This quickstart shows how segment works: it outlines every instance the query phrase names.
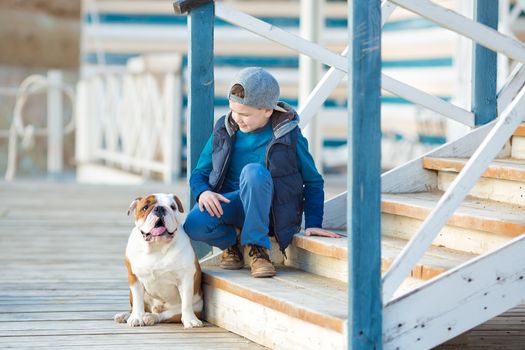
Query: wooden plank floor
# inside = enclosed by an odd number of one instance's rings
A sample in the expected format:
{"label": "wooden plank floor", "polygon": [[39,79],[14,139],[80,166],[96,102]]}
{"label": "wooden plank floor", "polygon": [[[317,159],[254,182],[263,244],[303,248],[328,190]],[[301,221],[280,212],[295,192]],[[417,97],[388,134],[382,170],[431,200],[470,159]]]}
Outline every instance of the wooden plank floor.
{"label": "wooden plank floor", "polygon": [[129,204],[137,196],[154,192],[167,192],[174,191],[182,197],[186,197],[186,188],[182,186],[95,186],[33,182],[17,182],[9,184],[0,181],[0,348],[32,349],[36,348],[71,349],[80,348],[101,349],[143,349],[150,344],[155,349],[264,349],[242,337],[210,324],[200,329],[185,330],[180,324],[165,324],[153,327],[131,328],[126,325],[116,324],[112,319],[114,314],[128,309],[127,273],[123,264],[125,244],[132,226],[132,219],[125,215]]}
{"label": "wooden plank floor", "polygon": [[[210,324],[201,329],[185,330],[180,325],[168,324],[153,327],[133,328],[114,323],[112,318],[114,314],[128,309],[127,275],[123,263],[123,254],[127,238],[132,226],[132,219],[125,215],[130,202],[137,196],[155,192],[175,192],[185,201],[187,193],[186,185],[102,186],[19,181],[12,183],[0,182],[0,348],[32,349],[39,348],[73,349],[77,348],[104,349],[141,349],[151,344],[157,349],[167,348],[192,349],[264,349],[246,339]],[[438,349],[525,349],[525,305],[521,305],[468,332]],[[327,199],[341,190],[337,187],[327,189]]]}

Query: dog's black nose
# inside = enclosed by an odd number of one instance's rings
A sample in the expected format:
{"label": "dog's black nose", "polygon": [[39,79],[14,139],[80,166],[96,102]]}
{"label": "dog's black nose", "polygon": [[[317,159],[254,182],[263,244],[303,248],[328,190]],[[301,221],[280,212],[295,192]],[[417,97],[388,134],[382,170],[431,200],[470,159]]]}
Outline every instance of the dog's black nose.
{"label": "dog's black nose", "polygon": [[161,206],[156,206],[154,210],[154,214],[158,216],[159,217],[165,216],[166,214],[166,208],[165,208]]}

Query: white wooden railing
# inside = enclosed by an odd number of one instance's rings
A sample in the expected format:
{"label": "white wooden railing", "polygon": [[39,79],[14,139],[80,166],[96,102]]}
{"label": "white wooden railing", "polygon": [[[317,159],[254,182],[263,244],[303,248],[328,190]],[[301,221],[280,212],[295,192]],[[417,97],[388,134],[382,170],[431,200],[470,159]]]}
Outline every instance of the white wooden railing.
{"label": "white wooden railing", "polygon": [[[0,130],[0,138],[8,138],[8,151],[7,166],[4,179],[11,182],[16,176],[19,153],[19,143],[21,139],[23,151],[34,147],[36,137],[47,137],[47,170],[49,175],[56,177],[61,176],[63,171],[63,139],[65,134],[73,133],[75,126],[75,119],[71,115],[65,124],[62,94],[66,96],[72,106],[75,106],[75,93],[73,88],[65,84],[63,80],[63,73],[58,70],[50,70],[46,76],[40,75],[31,75],[24,79],[17,89],[1,89],[0,94],[16,97],[16,99],[10,126],[8,130]],[[47,93],[47,126],[39,127],[25,121],[23,115],[24,108],[28,100],[35,94]]]}
{"label": "white wooden railing", "polygon": [[[221,3],[217,3],[215,9],[215,15],[225,21],[254,33],[298,52],[316,59],[332,67],[325,75],[323,79],[313,92],[300,110],[302,118],[301,126],[306,125],[338,83],[348,71],[347,59],[342,55],[338,55],[323,47],[294,34],[290,33]],[[466,110],[390,77],[382,73],[382,88],[398,96],[469,126],[474,126],[474,114]],[[383,24],[395,8],[389,1],[382,1],[382,12]],[[335,73],[336,69],[341,73]]]}
{"label": "white wooden railing", "polygon": [[[522,114],[525,110],[525,95],[523,69],[520,65],[511,76],[498,96],[499,117],[492,129],[446,192],[401,253],[395,260],[383,278],[383,303],[387,303],[414,265],[419,260],[451,216],[456,210],[487,167],[497,155],[523,119]],[[482,45],[504,54],[523,63],[525,59],[525,46],[519,42],[501,34],[494,30],[426,0],[392,0],[392,2],[418,14],[469,38]],[[519,91],[518,96],[514,94]],[[504,105],[510,102],[508,106]]]}
{"label": "white wooden railing", "polygon": [[172,55],[168,66],[172,68],[164,72],[153,72],[148,70],[145,63],[133,72],[122,75],[102,74],[80,81],[77,88],[78,99],[76,112],[77,120],[77,139],[76,158],[79,165],[98,163],[114,167],[149,178],[161,179],[168,183],[179,177],[181,173],[182,135],[182,92],[181,59]]}

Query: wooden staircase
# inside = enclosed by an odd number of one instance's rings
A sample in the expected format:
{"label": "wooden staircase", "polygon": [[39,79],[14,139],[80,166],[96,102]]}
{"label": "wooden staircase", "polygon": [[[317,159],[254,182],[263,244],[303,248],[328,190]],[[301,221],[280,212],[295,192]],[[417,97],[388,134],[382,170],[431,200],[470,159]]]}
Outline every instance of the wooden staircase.
{"label": "wooden staircase", "polygon": [[[296,236],[287,251],[287,260],[274,249],[271,256],[277,267],[279,275],[270,279],[255,279],[250,277],[248,268],[237,271],[226,271],[217,267],[218,255],[203,261],[206,320],[265,346],[278,349],[346,349],[347,295],[348,270],[346,237],[338,239],[305,236],[301,233]],[[411,312],[418,321],[412,325],[398,316],[395,326],[390,325],[389,312],[399,313],[399,302],[413,310],[438,301],[437,296],[427,290],[433,288],[445,276],[448,281],[461,274],[468,284],[474,280],[470,264],[486,261],[490,265],[491,256],[506,254],[516,264],[516,254],[507,253],[524,244],[520,236],[525,230],[525,151],[521,146],[525,129],[525,125],[518,128],[498,159],[494,161],[424,255],[412,270],[391,301],[385,305],[384,336],[384,349],[426,349],[431,342],[422,341],[422,334],[410,335],[405,340],[401,329],[425,327],[424,317],[417,319],[417,312]],[[424,192],[382,193],[382,271],[386,270],[433,208],[450,183],[466,162],[466,158],[435,156],[443,154],[441,149],[420,158],[423,171],[433,173],[437,181]],[[500,276],[493,281],[502,286],[504,280],[524,286],[525,261],[522,257],[516,267],[520,272],[516,278],[506,274],[503,262]],[[516,297],[512,297],[511,305],[485,312],[485,317],[472,317],[476,323],[472,327],[489,319],[515,305]],[[469,329],[457,327],[453,317],[448,320],[446,329],[451,338]],[[472,285],[471,295],[485,287]],[[423,301],[417,294],[431,293]],[[340,233],[347,234],[343,227],[338,227]],[[484,309],[493,308],[489,301]],[[328,201],[327,210],[334,204]],[[455,311],[444,309],[443,313]],[[447,299],[446,293],[440,297]]]}

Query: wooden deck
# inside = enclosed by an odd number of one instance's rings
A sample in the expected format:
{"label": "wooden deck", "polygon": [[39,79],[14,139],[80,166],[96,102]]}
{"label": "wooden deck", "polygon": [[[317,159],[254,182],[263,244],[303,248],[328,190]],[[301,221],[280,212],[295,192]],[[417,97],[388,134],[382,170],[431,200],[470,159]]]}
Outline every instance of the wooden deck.
{"label": "wooden deck", "polygon": [[71,349],[80,348],[101,349],[143,349],[150,344],[156,349],[264,349],[242,337],[210,324],[200,329],[185,330],[180,324],[165,324],[153,327],[131,328],[126,325],[116,324],[112,319],[114,314],[128,309],[127,273],[123,263],[123,254],[128,236],[132,226],[132,219],[125,215],[131,200],[144,193],[174,190],[185,198],[185,190],[163,186],[129,187],[88,186],[17,182],[13,184],[0,183],[0,262],[2,267],[0,274],[0,348],[30,349],[35,348]]}
{"label": "wooden deck", "polygon": [[[112,318],[115,313],[128,309],[127,275],[123,262],[123,251],[133,222],[126,214],[129,203],[137,196],[153,192],[175,192],[184,199],[188,191],[184,185],[174,186],[157,185],[143,186],[101,186],[20,181],[13,183],[0,182],[0,261],[2,268],[0,274],[0,349],[60,348],[74,348],[107,349],[111,348],[142,349],[148,345],[154,345],[156,349],[176,347],[180,349],[263,349],[246,339],[210,324],[201,329],[185,330],[181,325],[171,324],[133,329],[113,322]],[[525,306],[522,305],[478,327],[439,349],[525,349]],[[327,199],[340,189],[328,188]]]}

